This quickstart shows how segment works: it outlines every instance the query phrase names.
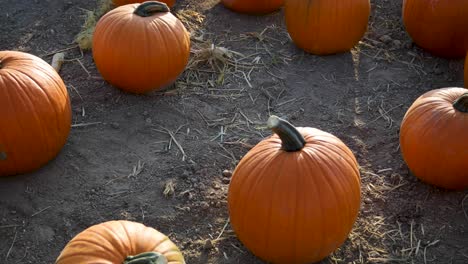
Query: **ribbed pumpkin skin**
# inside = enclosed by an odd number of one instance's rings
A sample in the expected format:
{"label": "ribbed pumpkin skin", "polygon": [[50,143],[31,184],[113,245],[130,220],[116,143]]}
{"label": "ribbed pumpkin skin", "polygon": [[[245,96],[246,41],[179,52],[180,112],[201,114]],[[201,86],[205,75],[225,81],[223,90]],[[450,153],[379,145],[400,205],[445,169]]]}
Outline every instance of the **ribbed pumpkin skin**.
{"label": "ribbed pumpkin skin", "polygon": [[[119,6],[128,4],[137,3],[142,3],[147,1],[149,0],[113,0],[113,2],[115,6]],[[160,2],[166,3],[170,8],[174,6],[176,2],[176,0],[157,0]]]}
{"label": "ribbed pumpkin skin", "polygon": [[400,145],[403,158],[414,175],[424,182],[440,187],[448,189],[468,189],[468,113],[463,113],[456,110],[452,105],[455,100],[468,90],[463,88],[443,88],[430,91],[424,94],[417,99],[407,111],[402,122],[400,130]]}
{"label": "ribbed pumpkin skin", "polygon": [[265,14],[270,13],[279,9],[283,6],[285,0],[258,0],[254,1],[250,0],[221,0],[222,4],[233,11],[241,13],[252,14]]}
{"label": "ribbed pumpkin skin", "polygon": [[159,90],[174,82],[183,71],[188,61],[190,53],[190,36],[182,23],[173,15],[169,12],[158,13],[148,17],[141,17],[133,13],[140,4],[131,4],[115,8],[102,17],[97,24],[93,38],[93,55],[96,66],[103,78],[113,85],[125,91],[133,93],[144,93],[154,90]]}
{"label": "ribbed pumpkin skin", "polygon": [[184,258],[177,246],[165,235],[154,229],[136,222],[121,220],[116,221],[110,221],[95,225],[88,228],[77,235],[65,246],[55,263],[60,264],[119,264],[123,263],[126,257],[146,252],[155,252],[160,253],[166,257],[169,264],[185,264]]}
{"label": "ribbed pumpkin skin", "polygon": [[287,29],[294,43],[300,48],[310,53],[318,55],[326,55],[344,52],[351,50],[359,41],[364,35],[367,29],[370,12],[370,4],[369,0],[286,0],[285,5],[285,18]]}
{"label": "ribbed pumpkin skin", "polygon": [[417,45],[437,56],[449,58],[462,58],[468,49],[468,1],[464,0],[403,0],[403,22],[407,32]]}
{"label": "ribbed pumpkin skin", "polygon": [[345,241],[357,217],[360,206],[360,178],[357,161],[348,147],[340,140],[331,134],[312,128],[297,128],[305,138],[306,144],[302,150],[294,152],[281,151],[281,141],[276,134],[262,141],[246,154],[235,169],[228,191],[228,205],[231,224],[240,241],[258,257],[271,263],[309,263],[321,260],[327,256]]}
{"label": "ribbed pumpkin skin", "polygon": [[53,159],[60,151],[66,142],[71,128],[71,109],[69,95],[63,80],[51,66],[40,58],[30,54],[14,51],[0,51],[0,159],[0,176],[8,176],[35,171]]}

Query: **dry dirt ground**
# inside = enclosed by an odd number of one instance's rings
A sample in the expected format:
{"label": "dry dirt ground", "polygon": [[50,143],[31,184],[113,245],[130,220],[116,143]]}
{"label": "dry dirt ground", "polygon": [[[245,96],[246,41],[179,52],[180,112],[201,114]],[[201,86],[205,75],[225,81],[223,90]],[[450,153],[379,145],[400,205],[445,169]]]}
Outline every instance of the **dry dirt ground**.
{"label": "dry dirt ground", "polygon": [[[52,263],[69,240],[87,227],[110,219],[127,219],[141,222],[165,233],[179,245],[189,264],[222,263],[263,263],[250,254],[236,238],[229,225],[226,201],[229,178],[222,175],[224,169],[232,170],[241,157],[255,144],[270,134],[263,125],[271,113],[285,117],[297,126],[313,126],[332,133],[342,139],[354,152],[361,166],[362,186],[362,205],[358,221],[345,244],[322,263],[468,263],[468,200],[465,192],[448,192],[423,184],[410,174],[399,153],[399,125],[406,110],[419,95],[433,88],[463,85],[462,61],[436,58],[414,46],[404,30],[400,16],[402,0],[373,0],[371,17],[367,34],[353,52],[321,57],[307,54],[295,47],[288,37],[282,11],[259,17],[236,14],[225,9],[216,1],[179,1],[174,10],[192,32],[192,63],[168,91],[138,96],[124,93],[103,81],[94,65],[91,51],[80,52],[73,40],[84,22],[85,10],[93,10],[97,5],[96,0],[22,0],[10,1],[2,0],[0,19],[0,50],[24,50],[50,62],[55,51],[66,49],[67,59],[60,73],[67,85],[72,102],[74,125],[67,144],[57,158],[35,173],[0,179],[0,263]],[[231,58],[207,64],[206,49],[210,43],[226,48]]]}

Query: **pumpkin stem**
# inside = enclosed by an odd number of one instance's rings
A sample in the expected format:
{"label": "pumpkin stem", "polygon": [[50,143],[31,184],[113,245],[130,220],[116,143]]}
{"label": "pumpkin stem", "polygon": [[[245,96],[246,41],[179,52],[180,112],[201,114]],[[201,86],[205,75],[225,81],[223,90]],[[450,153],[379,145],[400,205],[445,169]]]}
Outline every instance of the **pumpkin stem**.
{"label": "pumpkin stem", "polygon": [[124,264],[167,264],[168,262],[167,258],[163,255],[159,253],[155,252],[147,252],[132,256],[128,256],[123,263]]}
{"label": "pumpkin stem", "polygon": [[300,132],[291,124],[289,122],[274,115],[271,115],[267,122],[267,126],[275,133],[279,136],[282,142],[282,149],[289,152],[298,151],[302,149],[305,146],[306,142],[304,138]]}
{"label": "pumpkin stem", "polygon": [[467,92],[463,94],[453,103],[453,107],[457,110],[464,113],[468,113],[468,92]]}
{"label": "pumpkin stem", "polygon": [[170,8],[164,3],[156,1],[148,1],[141,4],[135,9],[134,14],[135,14],[141,17],[148,17],[153,15],[157,13],[166,12],[170,12]]}

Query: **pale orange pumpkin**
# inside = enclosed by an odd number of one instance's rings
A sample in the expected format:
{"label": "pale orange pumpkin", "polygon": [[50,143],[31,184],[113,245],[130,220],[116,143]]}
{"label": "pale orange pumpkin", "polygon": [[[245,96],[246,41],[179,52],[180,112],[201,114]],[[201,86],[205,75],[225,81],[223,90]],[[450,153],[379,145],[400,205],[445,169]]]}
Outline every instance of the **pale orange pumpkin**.
{"label": "pale orange pumpkin", "polygon": [[468,90],[463,88],[456,88],[452,87],[433,90],[425,93],[416,100],[407,111],[403,119],[400,130],[400,145],[403,158],[414,175],[423,181],[436,186],[448,189],[468,189]]}
{"label": "pale orange pumpkin", "polygon": [[58,154],[66,142],[71,128],[71,110],[70,101],[67,89],[63,81],[56,71],[45,61],[31,54],[14,51],[0,51],[0,176],[6,176],[31,172],[41,168]]}
{"label": "pale orange pumpkin", "polygon": [[438,56],[450,58],[462,58],[468,49],[468,0],[404,0],[402,12],[403,22],[407,32],[416,44],[426,50]]}
{"label": "pale orange pumpkin", "polygon": [[285,0],[254,0],[256,1],[248,0],[221,0],[221,3],[226,7],[236,12],[250,14],[265,14],[270,13],[279,9],[283,6]]}
{"label": "pale orange pumpkin", "polygon": [[[142,3],[147,1],[149,0],[112,0],[112,1],[115,6],[119,6],[128,4],[137,3]],[[158,0],[158,1],[166,4],[171,8],[175,5],[176,1],[177,0]]]}
{"label": "pale orange pumpkin", "polygon": [[322,0],[307,1],[301,0],[287,0],[285,3],[285,18],[287,29],[292,40],[300,48],[315,55],[326,55],[348,51],[355,46],[364,35],[367,29],[370,12],[370,4],[369,0],[342,0],[338,1]]}
{"label": "pale orange pumpkin", "polygon": [[118,7],[105,14],[97,23],[93,38],[93,55],[96,66],[103,78],[113,85],[125,91],[135,93],[144,93],[161,89],[173,83],[184,70],[190,56],[190,37],[182,22],[169,12],[169,8],[163,3],[152,1],[141,4],[131,4]]}
{"label": "pale orange pumpkin", "polygon": [[154,229],[137,222],[120,220],[116,221],[110,221],[91,226],[74,237],[64,248],[56,260],[55,264],[116,264],[151,263],[158,264],[162,263],[173,264],[185,264],[184,257],[176,245],[165,235]]}
{"label": "pale orange pumpkin", "polygon": [[346,239],[356,220],[360,206],[360,176],[357,162],[352,152],[341,140],[329,133],[311,127],[300,127],[296,128],[286,121],[272,115],[268,121],[268,126],[276,133],[259,143],[244,156],[234,171],[228,192],[228,205],[231,224],[240,241],[259,258],[272,263],[312,263],[324,258],[340,246]]}

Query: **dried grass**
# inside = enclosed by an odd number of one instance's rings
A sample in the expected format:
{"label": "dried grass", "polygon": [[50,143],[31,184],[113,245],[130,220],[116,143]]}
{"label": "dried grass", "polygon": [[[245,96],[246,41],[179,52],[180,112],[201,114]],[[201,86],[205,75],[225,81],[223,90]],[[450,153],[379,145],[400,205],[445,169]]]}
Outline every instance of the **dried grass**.
{"label": "dried grass", "polygon": [[99,19],[107,12],[112,9],[113,5],[112,0],[100,0],[96,9],[92,11],[83,9],[85,13],[84,15],[85,19],[84,26],[83,24],[82,29],[75,38],[75,41],[79,46],[82,50],[88,50],[92,48],[92,40],[95,27]]}

